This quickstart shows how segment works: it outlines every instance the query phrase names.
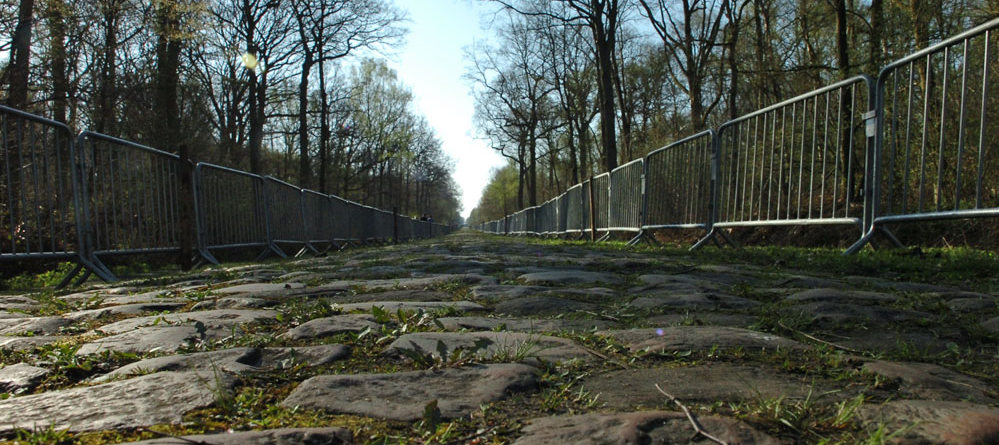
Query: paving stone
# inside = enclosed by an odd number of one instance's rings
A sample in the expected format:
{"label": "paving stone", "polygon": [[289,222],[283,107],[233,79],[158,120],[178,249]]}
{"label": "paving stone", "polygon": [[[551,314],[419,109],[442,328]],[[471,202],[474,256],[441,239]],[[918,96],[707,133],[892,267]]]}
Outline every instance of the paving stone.
{"label": "paving stone", "polygon": [[213,293],[219,295],[234,295],[238,294],[246,296],[259,297],[278,296],[286,294],[290,290],[306,288],[303,283],[288,282],[286,283],[257,283],[245,284],[215,289],[214,288]]}
{"label": "paving stone", "polygon": [[872,292],[840,289],[834,288],[816,288],[797,292],[786,297],[787,301],[798,303],[825,302],[832,303],[886,304],[897,301],[898,297],[893,295],[879,292]]}
{"label": "paving stone", "polygon": [[648,274],[639,276],[639,281],[647,285],[646,289],[658,288],[676,291],[695,292],[703,290],[713,290],[718,289],[718,284],[712,282],[700,279],[687,275]]}
{"label": "paving stone", "polygon": [[15,335],[27,333],[32,333],[35,335],[46,335],[59,333],[62,328],[72,325],[74,321],[70,319],[57,316],[46,316],[44,317],[32,317],[0,320],[0,335]]}
{"label": "paving stone", "polygon": [[621,282],[621,278],[614,274],[603,272],[597,272],[578,270],[560,270],[558,271],[551,271],[528,273],[519,276],[518,280],[522,281],[527,284],[567,284],[571,285],[580,284],[589,284],[600,283],[613,284]]}
{"label": "paving stone", "polygon": [[349,348],[339,344],[323,344],[312,346],[278,347],[263,348],[258,362],[254,365],[260,370],[285,369],[290,368],[298,364],[303,364],[308,367],[326,365],[345,358],[349,355]]}
{"label": "paving stone", "polygon": [[0,311],[0,320],[17,319],[29,318],[31,316],[26,314],[17,312]]}
{"label": "paving stone", "polygon": [[682,402],[700,402],[709,404],[718,401],[731,402],[782,397],[793,398],[805,398],[811,389],[814,394],[821,394],[820,385],[804,377],[781,373],[767,367],[734,365],[721,363],[698,366],[674,368],[629,369],[609,372],[584,379],[580,385],[593,395],[601,394],[599,399],[613,409],[651,409],[672,407],[671,402],[654,388],[657,384]]}
{"label": "paving stone", "polygon": [[350,332],[361,332],[366,329],[370,329],[374,330],[380,328],[381,324],[374,322],[374,317],[368,314],[345,314],[311,320],[287,331],[280,336],[297,340],[301,339],[320,338]]}
{"label": "paving stone", "polygon": [[218,309],[258,309],[276,306],[280,303],[277,300],[254,297],[249,297],[235,296],[201,301],[192,306],[191,311],[196,311]]}
{"label": "paving stone", "polygon": [[341,304],[352,303],[380,301],[408,301],[412,302],[441,301],[446,301],[454,298],[454,296],[448,293],[438,291],[426,290],[417,290],[391,290],[374,293],[364,293],[352,295],[348,294],[344,295],[337,295],[333,301]]}
{"label": "paving stone", "polygon": [[534,296],[532,297],[523,297],[501,302],[496,305],[494,309],[497,313],[516,315],[530,315],[564,313],[569,313],[579,311],[592,311],[598,307],[594,304],[588,303],[575,300],[550,296]]}
{"label": "paving stone", "polygon": [[711,348],[729,349],[736,348],[759,350],[775,350],[779,348],[803,349],[808,347],[796,341],[770,334],[739,328],[715,326],[678,326],[676,327],[632,329],[627,330],[605,331],[598,332],[598,334],[611,337],[627,345],[631,351],[638,351],[647,349],[651,352],[695,351]]}
{"label": "paving stone", "polygon": [[9,398],[0,402],[0,434],[11,434],[16,427],[30,430],[40,425],[58,430],[87,431],[126,428],[181,422],[183,414],[191,410],[208,406],[214,402],[216,390],[232,390],[235,380],[223,374],[212,376],[193,373],[161,372],[131,379],[92,386],[50,391],[40,394]]}
{"label": "paving stone", "polygon": [[899,385],[899,392],[910,398],[940,400],[969,401],[979,403],[995,403],[994,399],[982,390],[989,387],[988,383],[934,364],[905,362],[873,361],[864,364],[863,370],[897,381]]}
{"label": "paving stone", "polygon": [[278,313],[273,310],[225,309],[211,310],[147,316],[127,319],[101,326],[98,331],[108,334],[116,334],[132,330],[139,327],[163,324],[168,325],[193,325],[198,322],[202,322],[207,330],[231,331],[233,327],[246,323],[251,323],[261,320],[273,319]]}
{"label": "paving stone", "polygon": [[352,443],[353,433],[343,428],[329,427],[327,428],[291,428],[253,431],[227,432],[212,434],[181,436],[177,438],[160,438],[128,443],[135,445],[174,445],[193,444],[216,445],[344,445]]}
{"label": "paving stone", "polygon": [[186,354],[178,354],[141,360],[121,367],[93,380],[98,382],[111,380],[136,374],[167,371],[194,371],[213,372],[217,370],[238,374],[288,368],[302,362],[308,366],[318,366],[328,364],[346,357],[349,353],[349,349],[342,345],[331,344],[314,346],[271,348],[250,348],[244,347]]}
{"label": "paving stone", "polygon": [[26,296],[16,295],[0,295],[0,310],[8,311],[13,310],[28,311],[36,308],[40,305],[36,300]]}
{"label": "paving stone", "polygon": [[120,305],[150,303],[186,303],[191,301],[179,294],[159,290],[135,295],[111,296],[103,296],[100,301],[101,306]]}
{"label": "paving stone", "polygon": [[644,320],[644,325],[655,328],[662,328],[676,326],[703,326],[707,325],[718,326],[724,326],[740,328],[748,328],[757,323],[759,317],[743,314],[735,314],[697,311],[695,312],[688,312],[681,314],[668,314],[649,317]]}
{"label": "paving stone", "polygon": [[253,370],[254,364],[259,362],[260,353],[259,349],[242,347],[211,351],[170,355],[145,359],[122,366],[106,374],[94,378],[94,382],[103,382],[127,377],[138,374],[144,374],[168,371],[204,371],[212,373],[216,370],[237,374]]}
{"label": "paving stone", "polygon": [[876,277],[854,276],[849,276],[844,278],[847,283],[854,285],[866,286],[892,290],[902,292],[914,292],[918,293],[933,292],[951,292],[960,290],[954,287],[934,284],[911,282],[900,282]]}
{"label": "paving stone", "polygon": [[0,369],[0,392],[14,393],[15,394],[34,388],[45,376],[49,374],[49,370],[23,363],[17,363]]}
{"label": "paving stone", "polygon": [[775,286],[789,288],[796,288],[815,289],[819,288],[832,289],[843,289],[851,287],[842,281],[810,276],[792,275],[779,281]]}
{"label": "paving stone", "polygon": [[837,331],[834,343],[854,349],[883,353],[895,352],[907,354],[919,354],[930,355],[939,354],[949,350],[948,344],[953,340],[939,337],[935,332],[924,329],[914,328],[904,331],[896,331],[885,329],[876,329],[867,327]]}
{"label": "paving stone", "polygon": [[993,311],[999,308],[999,298],[990,295],[973,293],[962,293],[956,296],[951,295],[946,304],[949,308],[955,312],[962,313],[968,313],[986,311]]}
{"label": "paving stone", "polygon": [[45,346],[57,342],[65,340],[65,337],[55,336],[30,336],[26,337],[12,336],[0,336],[0,350],[31,350],[35,348]]}
{"label": "paving stone", "polygon": [[458,348],[488,360],[497,360],[531,362],[543,361],[548,362],[559,362],[574,359],[590,360],[593,356],[585,349],[570,340],[558,337],[516,332],[502,332],[482,331],[484,332],[450,333],[429,332],[406,334],[397,339],[387,347],[386,353],[400,355],[402,350],[406,350],[429,354],[439,358],[439,347],[445,348],[450,357]]}
{"label": "paving stone", "polygon": [[459,312],[483,312],[488,311],[488,308],[473,302],[467,301],[419,302],[399,301],[372,301],[360,303],[351,303],[337,306],[345,312],[360,311],[365,311],[370,312],[373,307],[379,307],[386,311],[393,313],[399,310],[410,311],[415,311],[422,310],[426,312],[438,310],[455,310]]}
{"label": "paving stone", "polygon": [[809,318],[811,322],[817,325],[827,327],[838,327],[845,324],[877,324],[910,322],[924,319],[929,320],[935,318],[930,313],[877,306],[867,306],[847,303],[815,302],[795,305],[784,310],[785,313],[802,315]]}
{"label": "paving stone", "polygon": [[684,309],[701,310],[736,309],[740,310],[749,309],[758,306],[759,302],[745,298],[714,292],[692,293],[684,293],[676,294],[671,292],[647,296],[638,297],[629,303],[630,307],[638,309],[657,309],[680,310]]}
{"label": "paving stone", "polygon": [[188,302],[164,302],[149,302],[118,305],[72,312],[63,314],[62,317],[73,321],[92,320],[113,315],[138,315],[153,312],[174,311],[182,308],[186,306]]}
{"label": "paving stone", "polygon": [[304,381],[282,402],[283,406],[326,410],[330,412],[352,414],[402,421],[413,421],[421,419],[426,405],[435,400],[443,418],[451,419],[464,416],[480,409],[481,405],[506,398],[515,393],[535,391],[537,387],[537,368],[520,364],[490,364],[438,370],[403,372],[386,374],[334,375],[317,376]]}
{"label": "paving stone", "polygon": [[604,329],[614,326],[613,322],[602,320],[570,319],[546,319],[491,317],[445,317],[437,319],[445,329],[454,331],[464,329],[472,331],[498,331],[535,332],[587,332],[596,329]]}
{"label": "paving stone", "polygon": [[981,323],[981,325],[984,329],[993,334],[999,334],[999,317],[995,317]]}
{"label": "paving stone", "polygon": [[313,287],[291,291],[287,296],[321,295],[340,292],[355,291],[359,288],[369,291],[382,289],[393,290],[407,289],[422,290],[436,286],[444,283],[457,282],[467,285],[493,285],[498,284],[498,279],[490,276],[475,274],[443,274],[424,277],[412,278],[362,280],[346,280],[336,281]]}
{"label": "paving stone", "polygon": [[999,410],[988,406],[964,402],[920,400],[894,400],[881,405],[865,405],[858,409],[857,419],[871,431],[883,422],[887,427],[888,434],[904,430],[903,434],[890,442],[896,444],[920,444],[975,445],[999,443]]}
{"label": "paving stone", "polygon": [[472,297],[478,300],[492,301],[508,301],[513,299],[531,296],[570,296],[596,299],[616,297],[617,292],[611,289],[597,287],[584,289],[578,288],[556,288],[541,286],[503,285],[490,285],[486,286],[479,286],[472,288]]}
{"label": "paving stone", "polygon": [[[667,444],[698,444],[706,442],[700,436],[695,437],[689,421],[685,415],[678,412],[650,411],[644,412],[613,414],[592,414],[546,417],[531,420],[529,425],[523,428],[523,435],[515,441],[514,445],[574,444],[581,445],[633,445],[658,443]],[[781,442],[737,420],[715,416],[698,416],[697,421],[704,430],[728,444],[735,445],[739,444],[776,445]]]}
{"label": "paving stone", "polygon": [[77,351],[77,355],[98,354],[105,351],[114,351],[141,354],[152,352],[174,352],[180,348],[192,345],[203,339],[203,334],[195,326],[185,325],[181,326],[160,325],[156,326],[145,326],[85,343]]}

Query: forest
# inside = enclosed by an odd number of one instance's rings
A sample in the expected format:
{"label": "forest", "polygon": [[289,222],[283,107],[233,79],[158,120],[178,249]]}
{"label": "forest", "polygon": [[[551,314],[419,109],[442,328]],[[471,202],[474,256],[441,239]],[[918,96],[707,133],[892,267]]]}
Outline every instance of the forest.
{"label": "forest", "polygon": [[539,205],[598,173],[610,171],[653,150],[773,104],[862,73],[876,78],[881,68],[895,60],[999,16],[998,0],[494,0],[498,10],[494,22],[497,40],[469,49],[467,77],[472,83],[476,101],[476,122],[481,135],[508,160],[507,165],[494,171],[480,201],[468,220],[470,224],[494,220],[524,208]]}
{"label": "forest", "polygon": [[411,92],[377,54],[400,45],[405,37],[405,14],[389,0],[17,0],[0,3],[0,84],[0,103],[66,124],[76,131],[89,130],[136,142],[191,159],[275,177],[301,187],[418,217],[429,212],[438,222],[459,223],[458,190],[450,175],[454,167],[427,121],[413,110]]}

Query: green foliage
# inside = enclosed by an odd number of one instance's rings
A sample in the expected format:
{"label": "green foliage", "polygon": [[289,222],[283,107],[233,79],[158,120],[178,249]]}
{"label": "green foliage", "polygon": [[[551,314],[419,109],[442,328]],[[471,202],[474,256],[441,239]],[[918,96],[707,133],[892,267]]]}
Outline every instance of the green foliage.
{"label": "green foliage", "polygon": [[34,274],[24,273],[6,280],[0,281],[0,290],[29,290],[43,288],[52,288],[59,284],[75,267],[75,263],[67,262],[61,262],[52,269],[38,274]]}
{"label": "green foliage", "polygon": [[32,430],[28,430],[19,428],[15,429],[15,443],[26,445],[68,445],[74,443],[73,437],[68,428],[60,430],[55,428],[55,424],[51,424],[46,427],[41,427],[35,426]]}

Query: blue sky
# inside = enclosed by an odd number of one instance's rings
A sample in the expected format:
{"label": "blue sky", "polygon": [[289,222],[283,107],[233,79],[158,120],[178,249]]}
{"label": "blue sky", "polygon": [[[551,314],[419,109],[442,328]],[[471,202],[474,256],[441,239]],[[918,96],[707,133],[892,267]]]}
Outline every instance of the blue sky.
{"label": "blue sky", "polygon": [[468,63],[463,57],[464,48],[472,45],[474,41],[488,39],[488,32],[481,29],[482,15],[494,10],[494,6],[480,0],[395,0],[396,5],[407,11],[410,19],[408,35],[404,46],[394,51],[388,64],[396,70],[403,83],[410,87],[414,96],[416,112],[426,117],[443,144],[443,149],[455,162],[454,178],[462,190],[463,217],[467,215],[477,204],[482,191],[488,180],[490,169],[504,164],[504,159],[483,141],[475,139],[476,133],[471,120],[474,112],[470,84],[462,77]]}

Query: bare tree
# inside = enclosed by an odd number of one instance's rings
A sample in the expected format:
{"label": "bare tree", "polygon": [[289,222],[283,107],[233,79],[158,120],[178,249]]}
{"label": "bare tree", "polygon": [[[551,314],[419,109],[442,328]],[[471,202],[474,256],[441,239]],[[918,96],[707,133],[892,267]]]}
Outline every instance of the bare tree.
{"label": "bare tree", "polygon": [[[639,0],[649,21],[664,44],[664,48],[679,68],[683,78],[673,75],[673,79],[683,90],[690,100],[690,115],[692,130],[696,132],[705,129],[706,117],[710,114],[721,99],[720,88],[715,88],[715,95],[705,104],[705,83],[713,79],[708,72],[713,64],[716,48],[721,46],[718,39],[726,12],[730,5],[729,0],[680,0],[678,11],[665,0],[658,0],[650,6],[650,0]],[[720,79],[720,75],[713,78]]]}
{"label": "bare tree", "polygon": [[[360,48],[367,48],[383,44],[393,44],[403,36],[403,30],[397,26],[404,18],[401,12],[382,0],[294,0],[288,3],[297,23],[300,72],[299,95],[299,180],[302,187],[311,187],[311,168],[309,150],[310,139],[308,122],[309,80],[313,66],[345,57]],[[323,87],[319,93],[324,94]]]}

